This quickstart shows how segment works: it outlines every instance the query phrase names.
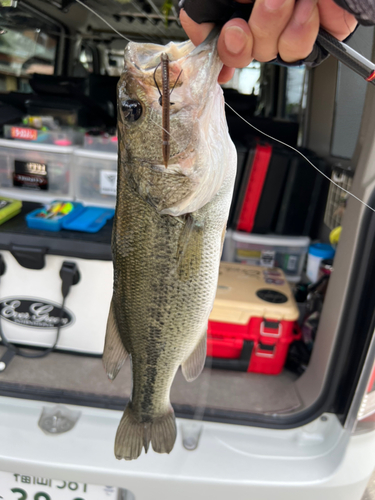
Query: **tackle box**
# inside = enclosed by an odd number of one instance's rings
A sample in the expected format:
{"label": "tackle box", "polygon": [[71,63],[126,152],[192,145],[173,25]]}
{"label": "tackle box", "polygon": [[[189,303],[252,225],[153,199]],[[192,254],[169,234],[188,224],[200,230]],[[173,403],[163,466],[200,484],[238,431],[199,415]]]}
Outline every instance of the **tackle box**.
{"label": "tackle box", "polygon": [[291,289],[281,269],[252,266],[222,262],[220,267],[217,293],[209,320],[208,328],[207,355],[211,358],[208,363],[214,368],[227,369],[276,375],[282,371],[291,342],[300,338],[300,334],[296,322],[299,316],[299,311],[294,299]]}
{"label": "tackle box", "polygon": [[236,262],[250,265],[281,268],[284,272],[289,282],[298,282],[301,278],[306,257],[310,243],[310,238],[305,236],[300,237],[294,236],[289,237],[276,235],[258,235],[228,230],[226,235],[222,260],[229,262]]}
{"label": "tackle box", "polygon": [[25,218],[28,227],[34,229],[38,229],[56,232],[61,230],[63,228],[63,224],[68,220],[69,221],[77,217],[80,213],[84,211],[84,207],[81,203],[67,202],[63,200],[57,200],[52,203],[42,208],[38,208],[27,214]]}
{"label": "tackle box", "polygon": [[4,197],[0,197],[0,225],[20,213],[22,207],[22,203],[20,200],[16,200]]}
{"label": "tackle box", "polygon": [[10,125],[4,125],[4,137],[7,139],[15,139],[20,141],[24,141],[37,143],[48,144],[58,146],[69,146],[82,144],[83,140],[83,133],[70,127],[59,128],[58,130],[50,130],[33,128],[29,126],[19,125],[20,126]]}
{"label": "tackle box", "polygon": [[96,233],[104,227],[108,221],[114,217],[115,210],[111,208],[97,207],[93,206],[85,207],[82,203],[76,202],[67,202],[60,200],[53,201],[53,203],[42,208],[38,208],[26,215],[26,221],[29,228],[56,232],[63,229],[71,231],[77,231],[91,233]]}
{"label": "tackle box", "polygon": [[27,201],[44,202],[50,202],[57,198],[73,199],[73,187],[71,181],[71,160],[74,147],[70,146],[60,146],[23,141],[0,139],[0,195]]}
{"label": "tackle box", "polygon": [[90,205],[101,205],[109,207],[114,207],[116,202],[117,171],[117,152],[106,152],[91,150],[81,148],[75,150],[73,155],[74,173],[74,190],[76,200]]}

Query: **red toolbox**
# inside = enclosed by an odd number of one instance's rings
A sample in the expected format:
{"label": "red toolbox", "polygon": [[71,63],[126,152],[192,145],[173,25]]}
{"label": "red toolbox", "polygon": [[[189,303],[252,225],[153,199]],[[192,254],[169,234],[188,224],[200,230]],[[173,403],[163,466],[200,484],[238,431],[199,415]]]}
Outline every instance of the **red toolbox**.
{"label": "red toolbox", "polygon": [[208,330],[207,354],[211,359],[211,367],[277,375],[282,371],[290,344],[294,340],[300,338],[300,334],[296,327],[299,312],[289,285],[281,269],[222,262],[220,268],[217,292],[213,308],[209,319]]}

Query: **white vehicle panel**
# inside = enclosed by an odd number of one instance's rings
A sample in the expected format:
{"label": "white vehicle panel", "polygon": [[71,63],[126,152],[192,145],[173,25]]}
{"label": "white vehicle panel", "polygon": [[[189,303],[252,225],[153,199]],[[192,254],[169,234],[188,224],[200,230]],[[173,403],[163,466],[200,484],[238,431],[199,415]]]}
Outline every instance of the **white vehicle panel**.
{"label": "white vehicle panel", "polygon": [[170,455],[158,455],[152,451],[133,462],[117,461],[113,453],[113,443],[121,412],[79,406],[81,417],[71,431],[57,436],[47,435],[37,426],[43,408],[53,404],[3,397],[0,402],[0,470],[90,484],[108,485],[129,489],[137,500],[146,500],[157,491],[157,497],[166,500],[178,498],[182,500],[214,498],[221,500],[231,497],[241,500],[252,498],[259,500],[290,500],[303,498],[307,500],[360,500],[375,465],[375,432],[353,437],[343,428],[335,415],[327,414],[310,424],[291,430],[278,430],[205,422],[197,449],[189,452],[182,446],[181,427],[192,421],[178,419],[179,434],[174,450]]}

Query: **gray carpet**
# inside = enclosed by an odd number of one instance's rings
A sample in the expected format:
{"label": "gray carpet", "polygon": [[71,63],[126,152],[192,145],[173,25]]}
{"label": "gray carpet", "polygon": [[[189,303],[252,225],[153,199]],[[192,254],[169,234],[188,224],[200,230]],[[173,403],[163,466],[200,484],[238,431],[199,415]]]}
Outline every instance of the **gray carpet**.
{"label": "gray carpet", "polygon": [[[285,371],[280,376],[271,376],[249,373],[214,370],[206,368],[197,380],[188,384],[183,377],[181,371],[178,372],[171,391],[171,402],[177,404],[220,409],[262,413],[289,412],[297,409],[301,404],[294,387],[295,374]],[[96,358],[59,353],[52,353],[45,358],[37,359],[27,359],[16,356],[6,370],[0,374],[0,388],[2,382],[21,384],[71,391],[77,391],[91,394],[116,397],[128,397],[131,389],[131,382],[130,363],[126,362],[115,381],[111,382],[107,378],[100,359]],[[0,359],[5,349],[0,346]]]}

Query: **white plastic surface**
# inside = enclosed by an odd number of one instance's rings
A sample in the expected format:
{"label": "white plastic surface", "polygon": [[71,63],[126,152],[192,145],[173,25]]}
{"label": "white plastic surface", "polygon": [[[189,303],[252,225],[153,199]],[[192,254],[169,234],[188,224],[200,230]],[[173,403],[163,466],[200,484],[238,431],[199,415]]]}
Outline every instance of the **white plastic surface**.
{"label": "white plastic surface", "polygon": [[[113,277],[113,266],[111,261],[103,261],[80,259],[60,256],[46,255],[45,259],[46,265],[42,270],[32,270],[21,267],[9,251],[2,251],[6,267],[6,272],[1,279],[0,295],[1,300],[22,297],[37,303],[42,300],[60,305],[62,301],[60,271],[62,264],[65,260],[76,262],[80,273],[80,282],[71,288],[65,304],[67,310],[73,314],[74,318],[72,323],[61,329],[58,348],[95,354],[99,354],[103,352],[107,318],[112,295]],[[41,346],[52,346],[56,336],[56,328],[38,328],[21,325],[1,318],[1,323],[4,333],[9,341]]]}
{"label": "white plastic surface", "polygon": [[57,154],[70,154],[75,150],[74,146],[61,146],[49,144],[45,144],[36,142],[28,141],[20,141],[14,140],[0,139],[0,148],[4,147],[5,148],[20,149],[30,151],[34,151],[49,152]]}
{"label": "white plastic surface", "polygon": [[75,199],[88,205],[98,205],[114,207],[116,202],[117,168],[117,154],[81,149],[77,149],[73,155],[73,175],[74,193]]}
{"label": "white plastic surface", "polygon": [[250,233],[246,233],[235,231],[228,231],[235,242],[236,241],[250,243],[269,246],[269,245],[276,246],[281,246],[300,247],[304,249],[306,246],[308,247],[310,243],[310,237],[300,236],[292,237],[272,235],[258,235]]}
{"label": "white plastic surface", "polygon": [[10,188],[6,188],[2,189],[0,186],[0,196],[14,199],[24,201],[34,202],[39,203],[48,204],[60,198],[66,200],[73,200],[73,196],[68,195],[64,195],[60,196],[55,194],[49,194],[46,192],[22,189],[14,187]]}
{"label": "white plastic surface", "polygon": [[100,159],[104,160],[117,161],[118,156],[117,153],[109,152],[97,151],[89,149],[79,148],[74,151],[74,156],[82,157],[83,158]]}
{"label": "white plastic surface", "polygon": [[322,257],[315,256],[309,253],[308,252],[307,263],[306,274],[312,283],[314,283],[318,280],[319,270],[320,264],[323,259]]}
{"label": "white plastic surface", "polygon": [[189,452],[182,446],[181,427],[185,420],[178,420],[178,435],[175,447],[170,455],[158,455],[151,450],[134,462],[116,461],[113,452],[113,443],[121,412],[81,407],[82,415],[72,431],[58,436],[47,436],[36,426],[42,410],[48,403],[1,397],[0,402],[0,470],[93,484],[107,484],[129,489],[137,500],[148,500],[155,497],[165,500],[206,500],[210,498],[225,500],[232,498],[239,500],[298,500],[360,500],[375,464],[375,432],[360,436],[351,437],[342,427],[334,415],[326,414],[327,420],[319,419],[307,425],[292,430],[275,430],[205,422],[197,449]]}

